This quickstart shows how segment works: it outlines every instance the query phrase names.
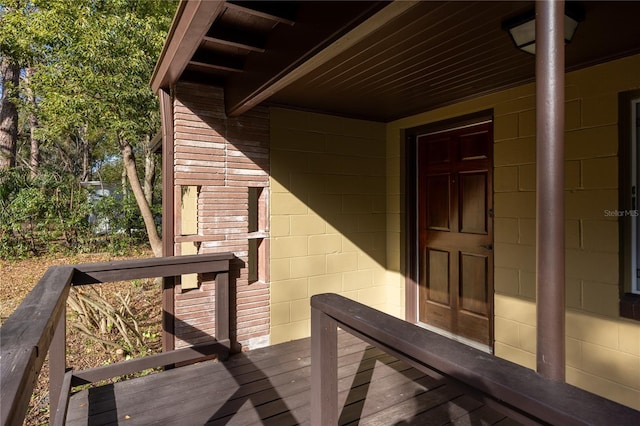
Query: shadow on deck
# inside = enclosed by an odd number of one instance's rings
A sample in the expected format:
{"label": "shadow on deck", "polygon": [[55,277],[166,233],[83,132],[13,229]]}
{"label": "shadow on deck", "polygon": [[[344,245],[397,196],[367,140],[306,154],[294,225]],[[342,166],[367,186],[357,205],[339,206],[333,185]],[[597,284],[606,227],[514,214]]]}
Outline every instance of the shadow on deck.
{"label": "shadow on deck", "polygon": [[[282,426],[310,423],[310,339],[304,339],[233,355],[225,362],[208,361],[118,383],[81,391],[70,397],[67,421],[70,425],[126,424],[135,425],[265,424]],[[338,340],[338,402],[340,409],[339,424],[395,425],[466,424],[516,424],[512,420],[467,395],[464,390],[445,379],[429,376],[349,334],[340,333]]]}
{"label": "shadow on deck", "polygon": [[[52,424],[158,424],[165,425],[234,424],[312,424],[320,426],[342,424],[390,425],[471,424],[510,424],[516,421],[527,424],[586,425],[640,425],[640,412],[559,381],[550,381],[533,371],[433,333],[419,327],[336,294],[321,294],[311,297],[311,338],[229,356],[234,344],[229,325],[233,310],[230,301],[230,263],[235,257],[229,254],[199,255],[52,267],[0,329],[0,392],[1,396],[0,425],[22,425],[35,381],[48,355]],[[173,277],[188,273],[215,273],[215,335],[210,342],[82,371],[68,370],[66,362],[65,304],[71,286],[152,277]],[[157,367],[199,361],[199,363],[109,385],[82,390],[70,396],[72,388]],[[201,361],[214,356],[223,362]]]}

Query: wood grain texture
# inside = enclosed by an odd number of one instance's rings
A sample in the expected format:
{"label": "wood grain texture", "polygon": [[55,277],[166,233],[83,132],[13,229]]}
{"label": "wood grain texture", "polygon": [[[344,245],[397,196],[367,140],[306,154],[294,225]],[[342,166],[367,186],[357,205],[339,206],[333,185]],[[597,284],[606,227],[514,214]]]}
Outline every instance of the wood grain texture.
{"label": "wood grain texture", "polygon": [[530,421],[562,425],[625,424],[640,424],[640,412],[562,382],[548,380],[531,370],[431,332],[336,294],[322,294],[311,297],[311,305],[336,320],[341,328],[353,330],[367,342],[388,352],[426,373],[435,370],[441,374],[475,390],[498,402],[512,413],[520,413],[530,417]]}
{"label": "wood grain texture", "polygon": [[0,351],[0,374],[2,410],[0,410],[0,423],[4,425],[22,424],[31,395],[58,323],[63,316],[73,274],[73,267],[64,266],[49,268],[42,278],[21,304],[0,329],[0,339],[2,343]]}
{"label": "wood grain texture", "polygon": [[[229,360],[221,363],[207,362],[179,368],[148,376],[78,392],[71,399],[67,425],[119,422],[134,425],[158,424],[169,425],[200,424],[220,425],[237,424],[291,425],[312,423],[310,406],[311,360],[311,339],[303,339],[230,356]],[[337,406],[339,410],[334,424],[400,424],[413,421],[415,417],[435,412],[443,419],[448,409],[455,412],[450,421],[468,416],[483,424],[492,424],[505,419],[504,415],[488,408],[481,402],[465,397],[465,392],[450,383],[423,373],[346,333],[338,332],[335,359],[337,363]]]}

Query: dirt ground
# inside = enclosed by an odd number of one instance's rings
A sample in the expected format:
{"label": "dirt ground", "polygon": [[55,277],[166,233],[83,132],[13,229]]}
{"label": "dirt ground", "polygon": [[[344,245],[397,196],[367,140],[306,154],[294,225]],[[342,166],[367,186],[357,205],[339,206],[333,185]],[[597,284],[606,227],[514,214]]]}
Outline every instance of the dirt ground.
{"label": "dirt ground", "polygon": [[[95,291],[115,307],[123,306],[120,296],[129,296],[128,306],[143,338],[142,345],[137,345],[134,350],[117,351],[117,347],[122,347],[122,339],[113,328],[100,333],[99,329],[95,332],[101,339],[113,342],[115,345],[101,344],[81,333],[75,325],[79,317],[68,305],[67,314],[67,366],[77,370],[113,363],[126,357],[136,357],[161,351],[161,289],[154,279],[124,282],[95,285],[80,289],[86,293]],[[119,257],[107,254],[82,254],[70,256],[51,256],[12,261],[0,260],[0,322],[4,323],[49,267],[57,265],[102,262],[154,256],[150,250],[138,249],[125,256]],[[48,363],[45,362],[30,404],[25,424],[30,425],[49,424],[48,374]]]}

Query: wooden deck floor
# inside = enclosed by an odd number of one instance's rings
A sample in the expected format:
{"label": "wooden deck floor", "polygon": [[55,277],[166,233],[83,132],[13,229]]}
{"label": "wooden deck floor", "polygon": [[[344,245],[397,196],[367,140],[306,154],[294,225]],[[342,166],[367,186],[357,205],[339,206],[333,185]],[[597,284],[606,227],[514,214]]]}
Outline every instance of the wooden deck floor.
{"label": "wooden deck floor", "polygon": [[[70,400],[67,424],[74,425],[121,424],[132,425],[250,425],[259,424],[283,426],[309,423],[310,409],[310,339],[304,339],[235,355],[223,363],[205,362],[110,385],[84,390],[73,395]],[[453,384],[425,375],[379,350],[346,333],[339,333],[339,404],[342,408],[339,424],[386,425],[482,425],[499,424],[503,426],[517,423],[467,395]]]}

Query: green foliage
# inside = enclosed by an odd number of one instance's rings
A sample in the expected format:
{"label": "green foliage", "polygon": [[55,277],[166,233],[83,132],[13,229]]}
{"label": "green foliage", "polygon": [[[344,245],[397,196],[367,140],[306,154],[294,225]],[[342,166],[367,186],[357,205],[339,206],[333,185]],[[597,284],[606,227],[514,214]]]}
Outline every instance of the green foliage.
{"label": "green foliage", "polygon": [[[123,254],[127,252],[132,245],[136,245],[143,244],[146,240],[146,235],[143,221],[141,217],[134,197],[128,190],[125,194],[121,189],[114,192],[108,197],[103,197],[96,201],[93,207],[93,212],[96,216],[99,224],[107,225],[108,231],[103,236],[103,242],[108,250],[115,254]],[[102,228],[93,232],[103,232]]]}
{"label": "green foliage", "polygon": [[[99,199],[90,195],[90,191],[80,186],[72,175],[61,175],[54,172],[44,170],[33,179],[23,169],[0,170],[0,258],[17,258],[42,254],[49,252],[84,252],[104,250],[119,254],[127,252],[132,246],[141,244],[145,241],[146,235],[135,201],[131,195],[123,195],[119,192]],[[91,224],[89,217],[93,215],[99,219]],[[107,230],[99,225],[108,224]]]}
{"label": "green foliage", "polygon": [[32,15],[31,27],[39,27],[39,21],[47,21],[51,26],[40,39],[49,41],[36,55],[42,58],[38,65],[33,86],[41,100],[42,137],[51,138],[67,135],[84,126],[90,131],[105,135],[111,154],[117,153],[117,142],[120,137],[136,143],[149,133],[153,136],[159,125],[157,99],[151,91],[148,83],[163,43],[175,6],[175,2],[150,0],[114,0],[108,1],[88,0],[62,1],[35,1],[37,12]]}
{"label": "green foliage", "polygon": [[[58,184],[65,181],[58,195],[79,193],[78,181],[92,176],[116,175],[123,169],[114,167],[113,158],[119,157],[124,143],[130,144],[139,158],[148,150],[148,141],[157,131],[160,125],[157,99],[148,85],[177,4],[174,0],[5,0],[0,2],[0,56],[11,58],[23,68],[30,67],[33,71],[28,80],[23,78],[17,99],[22,129],[18,147],[18,163],[28,163],[30,143],[27,139],[29,114],[33,114],[39,123],[34,135],[40,143],[42,168],[52,170]],[[42,246],[64,241],[63,247],[89,246],[96,238],[84,232],[84,212],[76,211],[78,217],[66,217],[61,207],[57,210],[44,201],[54,196],[53,190],[42,182],[29,182],[6,178],[6,188],[0,190],[7,192],[6,205],[26,216],[2,219],[0,231],[0,252],[14,252],[13,256],[42,251]],[[108,206],[119,214],[110,220],[128,236],[113,235],[101,239],[114,250],[129,245],[135,230],[145,230],[138,222],[139,214],[132,197],[121,194]],[[69,227],[54,226],[56,214],[69,221]],[[25,95],[27,89],[34,94],[37,106],[27,102]],[[50,240],[39,238],[46,228],[51,234]]]}
{"label": "green foliage", "polygon": [[71,176],[59,175],[50,171],[44,171],[32,180],[24,170],[15,169],[0,171],[0,206],[2,210],[0,217],[0,256],[7,258],[23,257],[27,255],[33,255],[61,248],[75,248],[83,244],[89,229],[86,217],[89,207],[85,194]]}

